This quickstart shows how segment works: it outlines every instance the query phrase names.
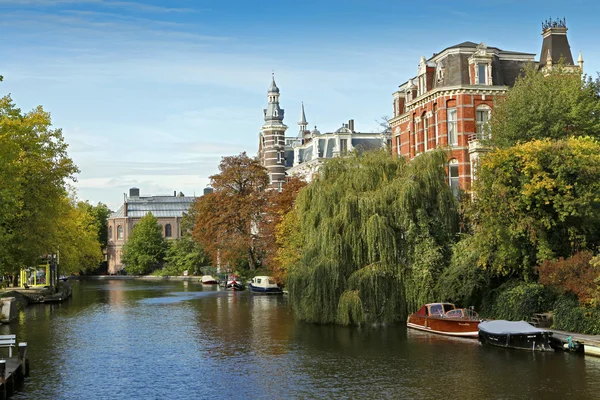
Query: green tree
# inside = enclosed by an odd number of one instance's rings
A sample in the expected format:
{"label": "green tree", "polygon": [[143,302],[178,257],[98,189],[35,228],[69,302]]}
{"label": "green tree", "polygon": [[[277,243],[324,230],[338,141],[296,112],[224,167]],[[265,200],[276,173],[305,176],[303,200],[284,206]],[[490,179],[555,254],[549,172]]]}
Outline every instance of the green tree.
{"label": "green tree", "polygon": [[189,235],[184,234],[182,238],[172,241],[167,252],[165,268],[167,268],[171,271],[180,274],[187,270],[191,274],[197,275],[201,273],[201,267],[210,265],[210,259],[203,250],[201,246]]}
{"label": "green tree", "polygon": [[504,99],[497,102],[490,123],[492,142],[497,146],[506,148],[521,142],[545,138],[560,139],[570,135],[600,137],[600,103],[598,94],[600,86],[600,80],[581,76],[580,72],[572,72],[559,65],[549,71],[541,71],[533,66],[526,67],[523,75],[519,77]]}
{"label": "green tree", "polygon": [[58,223],[64,200],[68,196],[67,181],[74,178],[77,168],[67,154],[67,145],[64,140],[60,129],[53,129],[49,113],[38,107],[27,113],[23,113],[15,105],[9,95],[0,99],[0,205],[0,269],[3,273],[14,274],[22,267],[36,264],[40,256],[57,250],[54,246],[57,241]]}
{"label": "green tree", "polygon": [[166,255],[168,244],[162,235],[162,228],[157,219],[152,213],[148,213],[135,225],[127,243],[123,246],[122,261],[126,265],[126,269],[129,274],[141,275],[148,274],[162,266]]}
{"label": "green tree", "polygon": [[56,223],[57,231],[56,240],[52,246],[59,256],[59,274],[84,273],[95,270],[102,259],[102,255],[101,244],[98,237],[98,232],[95,218],[90,209],[86,207],[84,202],[77,202],[72,198],[64,197],[61,210]]}
{"label": "green tree", "polygon": [[449,258],[449,247],[453,241],[457,230],[457,203],[447,183],[446,173],[447,155],[441,151],[428,152],[408,163],[402,158],[391,158],[386,150],[327,160],[317,179],[300,192],[297,201],[298,227],[303,241],[300,261],[290,265],[287,279],[291,302],[296,315],[302,320],[320,323],[359,324],[375,322],[395,322],[405,318],[408,311],[418,308],[423,302],[435,299],[435,281]]}
{"label": "green tree", "polygon": [[544,261],[562,257],[566,258],[580,250],[595,249],[600,245],[600,144],[591,138],[570,138],[563,140],[536,140],[506,149],[497,149],[482,159],[478,169],[478,178],[475,182],[472,218],[474,225],[474,242],[479,256],[478,265],[491,270],[496,275],[517,277],[527,280],[535,279],[534,267]]}
{"label": "green tree", "polygon": [[100,202],[95,206],[91,204],[87,201],[80,201],[77,205],[77,207],[85,210],[89,215],[93,217],[93,224],[98,233],[98,239],[101,245],[102,249],[106,249],[108,241],[108,218],[110,217],[111,211],[106,204]]}

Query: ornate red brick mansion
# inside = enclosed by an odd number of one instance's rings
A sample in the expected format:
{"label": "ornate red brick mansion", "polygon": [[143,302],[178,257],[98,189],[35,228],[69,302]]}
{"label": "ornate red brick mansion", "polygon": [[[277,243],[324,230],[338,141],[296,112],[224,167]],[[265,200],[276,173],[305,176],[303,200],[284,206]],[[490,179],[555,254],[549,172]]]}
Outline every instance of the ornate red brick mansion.
{"label": "ornate red brick mansion", "polygon": [[394,114],[390,122],[392,130],[392,148],[393,154],[411,159],[424,152],[440,147],[450,148],[448,164],[449,185],[457,192],[459,187],[469,191],[478,156],[485,150],[478,140],[486,137],[487,122],[494,109],[494,99],[505,95],[507,89],[512,86],[526,64],[534,63],[540,68],[550,68],[562,58],[568,67],[584,69],[581,55],[575,67],[566,34],[567,30],[565,20],[554,21],[550,19],[542,24],[543,41],[541,58],[536,63],[535,54],[504,50],[481,43],[465,42],[446,48],[428,59],[421,57],[416,76],[403,83],[393,95]]}

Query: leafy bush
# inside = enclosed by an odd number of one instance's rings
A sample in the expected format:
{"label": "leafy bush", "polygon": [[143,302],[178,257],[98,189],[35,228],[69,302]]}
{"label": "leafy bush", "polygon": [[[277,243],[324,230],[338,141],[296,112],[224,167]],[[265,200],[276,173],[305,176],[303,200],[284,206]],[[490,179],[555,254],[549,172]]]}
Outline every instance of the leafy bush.
{"label": "leafy bush", "polygon": [[589,306],[598,306],[600,297],[600,289],[598,283],[600,279],[600,266],[594,260],[591,252],[587,251],[581,251],[566,259],[562,258],[554,261],[547,261],[538,267],[539,279],[540,283],[545,285],[552,286],[564,293],[570,292],[575,294],[582,305]]}
{"label": "leafy bush", "polygon": [[600,310],[596,307],[582,307],[579,303],[574,295],[566,295],[560,297],[556,302],[554,308],[554,323],[553,328],[555,329],[586,334],[600,334]]}
{"label": "leafy bush", "polygon": [[555,293],[548,288],[540,284],[534,283],[517,283],[510,282],[499,287],[492,296],[493,300],[488,306],[482,310],[482,314],[494,319],[519,320],[527,320],[535,313],[545,312],[552,310],[556,297]]}

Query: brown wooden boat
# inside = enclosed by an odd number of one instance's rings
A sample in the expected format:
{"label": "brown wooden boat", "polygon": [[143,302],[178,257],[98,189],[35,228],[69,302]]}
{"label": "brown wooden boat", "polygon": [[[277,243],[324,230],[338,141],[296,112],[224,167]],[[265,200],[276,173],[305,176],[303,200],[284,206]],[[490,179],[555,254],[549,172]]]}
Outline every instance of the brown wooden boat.
{"label": "brown wooden boat", "polygon": [[478,327],[480,320],[478,315],[473,309],[457,309],[454,304],[448,303],[433,303],[425,305],[417,312],[410,315],[407,322],[407,326],[411,328],[443,335],[478,338]]}

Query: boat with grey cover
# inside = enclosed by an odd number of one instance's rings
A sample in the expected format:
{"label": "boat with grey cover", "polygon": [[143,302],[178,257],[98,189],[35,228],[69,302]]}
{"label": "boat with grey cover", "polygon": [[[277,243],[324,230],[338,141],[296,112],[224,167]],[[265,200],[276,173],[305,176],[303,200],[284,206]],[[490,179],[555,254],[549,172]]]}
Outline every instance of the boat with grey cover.
{"label": "boat with grey cover", "polygon": [[554,351],[550,344],[552,336],[552,332],[547,330],[537,328],[530,324],[524,321],[491,320],[493,321],[484,321],[479,324],[479,341],[483,344],[488,344],[500,347],[519,349],[534,351]]}

